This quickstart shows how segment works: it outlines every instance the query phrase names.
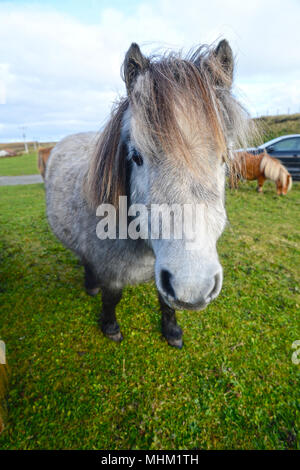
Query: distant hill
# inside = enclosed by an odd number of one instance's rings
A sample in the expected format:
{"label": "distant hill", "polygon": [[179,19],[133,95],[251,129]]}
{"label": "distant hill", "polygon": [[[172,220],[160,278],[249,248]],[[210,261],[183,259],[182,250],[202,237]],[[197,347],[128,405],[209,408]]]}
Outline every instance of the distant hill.
{"label": "distant hill", "polygon": [[268,116],[263,116],[259,118],[254,119],[260,131],[262,138],[260,143],[267,142],[267,141],[280,136],[290,134],[300,134],[300,113],[295,114],[286,115]]}
{"label": "distant hill", "polygon": [[[24,143],[22,142],[14,142],[10,143],[0,143],[0,150],[1,150],[5,149],[14,151],[18,153],[19,152],[23,152],[24,150]],[[54,146],[55,142],[41,142],[36,144],[37,147],[45,147]],[[28,147],[30,152],[34,150],[34,142],[27,142]]]}
{"label": "distant hill", "polygon": [[[300,134],[300,113],[295,114],[285,115],[268,116],[264,116],[253,119],[257,125],[261,137],[254,142],[249,142],[249,145],[259,145],[272,139],[279,136],[289,134]],[[8,149],[13,150],[17,152],[22,152],[24,149],[24,144],[21,142],[16,142],[14,143],[0,143],[0,150],[4,149]],[[55,145],[55,142],[48,143],[45,142],[38,144],[42,147],[46,147]],[[34,142],[28,142],[29,149],[33,150]]]}

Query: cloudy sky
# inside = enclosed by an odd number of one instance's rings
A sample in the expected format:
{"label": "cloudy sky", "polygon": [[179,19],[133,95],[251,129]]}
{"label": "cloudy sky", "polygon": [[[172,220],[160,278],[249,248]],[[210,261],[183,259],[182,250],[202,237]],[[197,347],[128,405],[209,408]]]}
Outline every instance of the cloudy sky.
{"label": "cloudy sky", "polygon": [[131,42],[138,42],[145,53],[166,48],[187,49],[200,43],[209,43],[225,37],[230,41],[236,57],[235,93],[254,115],[300,112],[300,0],[252,0],[248,2],[237,0],[54,0],[29,1],[19,0],[0,1],[0,142],[20,140],[22,126],[26,127],[27,138],[41,141],[56,140],[70,133],[101,128],[114,100],[126,91],[120,76],[120,65]]}

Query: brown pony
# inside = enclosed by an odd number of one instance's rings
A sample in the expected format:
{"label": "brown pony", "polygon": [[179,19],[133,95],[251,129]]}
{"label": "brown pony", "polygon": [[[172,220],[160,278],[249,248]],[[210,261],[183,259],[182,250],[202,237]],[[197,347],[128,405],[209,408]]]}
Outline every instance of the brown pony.
{"label": "brown pony", "polygon": [[263,192],[262,187],[267,178],[276,183],[277,191],[277,195],[286,195],[292,186],[292,177],[284,166],[277,159],[272,157],[265,152],[255,155],[245,152],[235,152],[233,161],[231,165],[230,180],[230,188],[237,188],[239,179],[254,180],[258,181],[257,191],[261,193]]}
{"label": "brown pony", "polygon": [[38,168],[40,173],[43,178],[44,179],[45,179],[46,165],[48,159],[50,155],[50,153],[53,147],[48,147],[46,148],[40,148],[38,151]]}

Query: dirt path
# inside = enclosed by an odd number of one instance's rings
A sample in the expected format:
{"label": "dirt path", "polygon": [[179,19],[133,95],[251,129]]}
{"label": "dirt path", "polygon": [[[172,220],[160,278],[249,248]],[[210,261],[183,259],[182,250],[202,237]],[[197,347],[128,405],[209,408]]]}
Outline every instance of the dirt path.
{"label": "dirt path", "polygon": [[15,185],[24,185],[29,184],[42,183],[43,181],[41,175],[36,174],[34,175],[12,176],[0,176],[0,186]]}

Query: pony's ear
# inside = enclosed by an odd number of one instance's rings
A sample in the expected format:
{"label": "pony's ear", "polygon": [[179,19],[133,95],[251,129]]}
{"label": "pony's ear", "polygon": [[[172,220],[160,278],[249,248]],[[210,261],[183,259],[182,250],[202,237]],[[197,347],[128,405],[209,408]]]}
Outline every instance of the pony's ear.
{"label": "pony's ear", "polygon": [[149,65],[149,61],[141,52],[139,47],[136,43],[132,43],[129,49],[126,54],[123,66],[124,79],[126,84],[128,94],[130,94],[137,79],[138,75],[142,73],[147,69]]}
{"label": "pony's ear", "polygon": [[233,79],[234,59],[232,50],[227,40],[224,39],[220,41],[213,53],[215,57],[219,63],[222,69],[223,74],[220,74],[219,80],[223,86],[231,87]]}

